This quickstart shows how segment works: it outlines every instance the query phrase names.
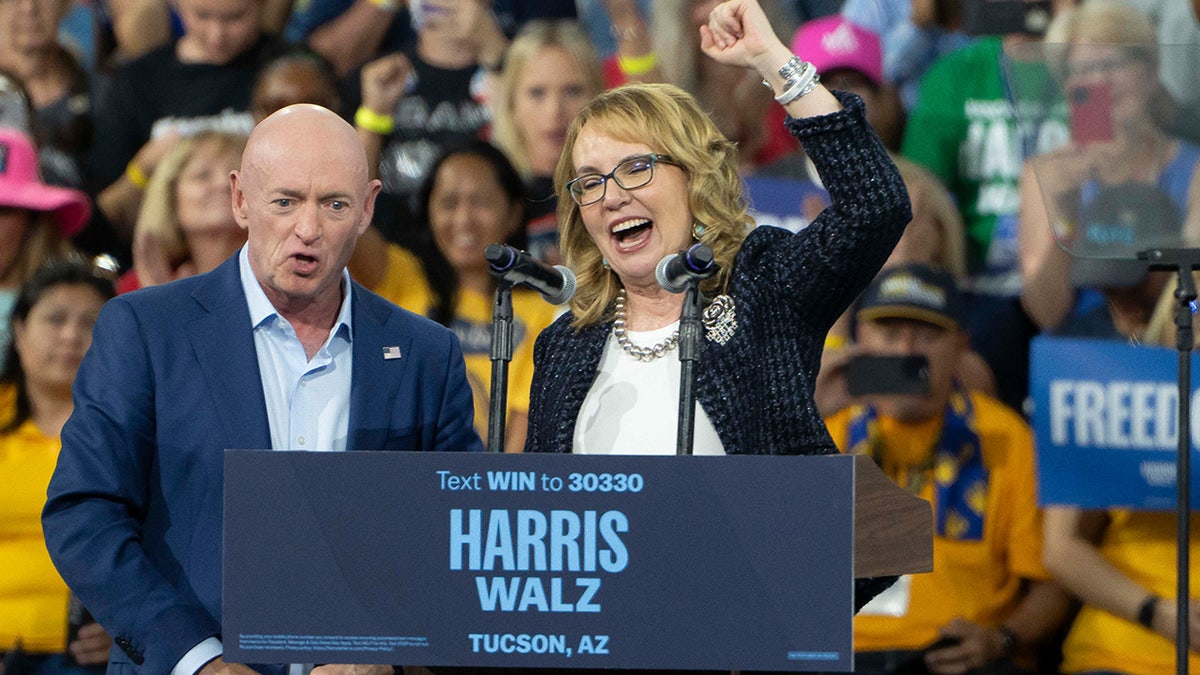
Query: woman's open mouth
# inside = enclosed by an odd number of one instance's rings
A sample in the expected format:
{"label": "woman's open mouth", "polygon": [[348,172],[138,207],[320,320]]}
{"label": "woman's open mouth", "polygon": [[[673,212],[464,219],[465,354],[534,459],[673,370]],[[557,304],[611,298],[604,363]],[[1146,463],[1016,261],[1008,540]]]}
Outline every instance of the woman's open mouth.
{"label": "woman's open mouth", "polygon": [[611,235],[616,241],[618,250],[630,250],[638,247],[648,239],[653,226],[653,222],[645,218],[633,218],[619,223],[612,228]]}

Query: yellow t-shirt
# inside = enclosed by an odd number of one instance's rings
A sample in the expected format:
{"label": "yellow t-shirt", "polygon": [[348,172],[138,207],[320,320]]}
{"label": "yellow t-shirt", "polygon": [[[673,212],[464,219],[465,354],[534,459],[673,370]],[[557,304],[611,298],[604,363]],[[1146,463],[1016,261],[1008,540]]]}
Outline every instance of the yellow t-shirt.
{"label": "yellow t-shirt", "polygon": [[386,271],[378,284],[370,290],[400,307],[423,316],[428,316],[434,302],[434,296],[419,258],[408,250],[388,241],[385,248],[386,256]]}
{"label": "yellow t-shirt", "polygon": [[[450,327],[460,340],[474,401],[476,428],[482,438],[487,438],[491,373],[490,345],[492,322],[492,298],[467,289],[460,289],[455,318]],[[518,287],[513,292],[513,357],[509,365],[507,408],[509,415],[528,412],[533,370],[533,347],[537,335],[555,319],[558,310],[532,291]],[[388,270],[378,286],[372,290],[386,299],[412,312],[428,316],[435,305],[435,297],[418,258],[410,252],[394,244],[388,244]]]}
{"label": "yellow t-shirt", "polygon": [[[1172,642],[1137,624],[1090,605],[1085,605],[1080,611],[1063,646],[1064,660],[1060,671],[1070,673],[1098,670],[1112,670],[1131,675],[1157,675],[1174,672],[1175,647]],[[1176,602],[1176,521],[1173,513],[1139,512],[1115,510],[1110,512],[1110,522],[1099,545],[1100,554],[1121,573],[1165,599],[1161,602]],[[1195,598],[1200,587],[1200,517],[1193,515],[1191,520],[1190,575],[1191,596]],[[1193,651],[1189,658],[1189,672],[1200,672],[1200,657]]]}
{"label": "yellow t-shirt", "polygon": [[[486,438],[492,365],[490,354],[490,343],[492,328],[492,298],[465,289],[460,292],[452,328],[462,344],[468,379],[474,395],[476,426],[482,437]],[[533,347],[537,335],[554,320],[556,309],[535,292],[523,289],[514,289],[512,298],[514,318],[513,325],[513,357],[509,366],[507,405],[509,415],[528,412],[533,374]]]}
{"label": "yellow t-shirt", "polygon": [[[974,392],[970,393],[988,479],[983,536],[979,541],[960,541],[934,536],[934,573],[912,575],[909,603],[905,616],[856,615],[854,625],[854,644],[857,651],[904,650],[924,648],[938,639],[938,629],[958,616],[985,626],[996,626],[1009,616],[1019,600],[1021,579],[1045,580],[1050,578],[1041,561],[1042,543],[1042,520],[1036,501],[1032,431],[1018,415],[996,400]],[[913,425],[880,416],[878,420],[891,458],[901,465],[922,466],[941,431],[941,418]],[[843,409],[825,421],[832,437],[840,449],[846,450],[849,423],[857,407]],[[934,480],[925,480],[919,496],[933,503],[936,519]],[[906,476],[896,478],[904,485]]]}
{"label": "yellow t-shirt", "polygon": [[69,591],[54,567],[47,552],[41,524],[41,512],[46,500],[47,489],[61,446],[59,439],[47,437],[29,420],[12,432],[0,437],[0,474],[3,478],[3,487],[0,491],[0,650],[8,650],[19,638],[28,653],[57,653],[65,650]]}

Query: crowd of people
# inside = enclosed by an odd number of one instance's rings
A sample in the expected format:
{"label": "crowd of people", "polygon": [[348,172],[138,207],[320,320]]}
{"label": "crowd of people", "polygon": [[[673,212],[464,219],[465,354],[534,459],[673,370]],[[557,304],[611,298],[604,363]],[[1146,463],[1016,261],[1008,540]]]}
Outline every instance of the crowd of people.
{"label": "crowd of people", "polygon": [[[219,461],[198,458],[209,447],[481,449],[488,428],[493,292],[484,248],[500,241],[575,271],[579,289],[564,308],[517,288],[504,450],[588,454],[675,453],[680,295],[664,291],[654,275],[662,257],[701,242],[712,249],[719,272],[701,284],[707,314],[695,413],[695,454],[869,454],[892,481],[934,505],[934,573],[856,582],[856,673],[1057,673],[1155,675],[1172,669],[1176,622],[1173,516],[1160,512],[1039,505],[1030,385],[1030,343],[1038,334],[1173,346],[1173,275],[1101,258],[1132,257],[1135,244],[1194,247],[1200,240],[1200,71],[1183,56],[1200,51],[1200,0],[1052,0],[1042,21],[982,30],[972,2],[945,0],[577,0],[0,0],[0,474],[12,489],[0,490],[0,675],[101,672],[109,660],[148,672],[247,672],[219,656],[219,577],[192,568],[219,565],[219,520],[208,510],[189,517],[184,541],[167,517],[219,498]],[[818,185],[828,199],[797,234],[760,222],[742,180],[756,174]],[[417,384],[403,371],[370,374],[411,408],[376,406],[351,378],[386,331],[408,330],[426,351]],[[923,357],[929,375],[920,392],[862,383],[863,369]],[[154,617],[123,605],[120,595],[138,587],[158,606]],[[1200,667],[1200,591],[1192,594],[1192,668]],[[221,435],[181,442],[163,434],[204,422]],[[1027,90],[1057,90],[1060,101],[1039,108],[1019,101]],[[1079,91],[1104,98],[1103,115],[1085,117]],[[1193,578],[1200,574],[1200,519],[1193,519]],[[169,639],[157,640],[158,620],[178,622]],[[90,613],[66,626],[80,599]],[[126,542],[158,537],[135,554]],[[200,382],[201,368],[227,376]]]}

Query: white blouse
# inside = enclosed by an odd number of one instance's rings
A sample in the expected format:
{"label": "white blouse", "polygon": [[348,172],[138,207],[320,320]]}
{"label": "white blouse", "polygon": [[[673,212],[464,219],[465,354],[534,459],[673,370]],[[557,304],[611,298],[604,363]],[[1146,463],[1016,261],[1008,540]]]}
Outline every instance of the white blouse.
{"label": "white blouse", "polygon": [[[572,453],[583,454],[671,455],[676,453],[681,368],[677,348],[654,361],[641,362],[623,351],[614,336],[610,333],[600,362],[598,375],[581,408],[575,428]],[[724,455],[725,451],[716,430],[698,401],[696,405],[693,455]],[[626,333],[632,343],[641,346],[654,345],[667,338],[680,324],[676,323],[653,331]]]}

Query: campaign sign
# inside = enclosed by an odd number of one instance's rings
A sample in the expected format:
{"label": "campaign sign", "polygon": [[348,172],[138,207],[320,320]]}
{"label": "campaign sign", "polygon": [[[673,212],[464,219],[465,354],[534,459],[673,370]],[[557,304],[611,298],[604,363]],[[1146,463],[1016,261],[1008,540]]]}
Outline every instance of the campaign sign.
{"label": "campaign sign", "polygon": [[797,232],[807,226],[830,202],[829,194],[812,182],[786,178],[751,176],[744,179],[749,202],[757,223],[785,228],[793,232]]}
{"label": "campaign sign", "polygon": [[247,663],[345,663],[570,668],[655,668],[849,671],[852,666],[852,577],[853,457],[657,457],[370,452],[321,453],[229,450],[225,455],[223,638],[226,658]]}
{"label": "campaign sign", "polygon": [[[1177,353],[1165,348],[1127,345],[1123,342],[1047,337],[1034,338],[1031,349],[1031,390],[1035,407],[1033,418],[1038,450],[1040,501],[1043,505],[1061,504],[1092,508],[1120,507],[1150,510],[1170,510],[1176,507],[1176,465],[1178,417]],[[1200,456],[1196,456],[1197,420],[1193,413],[1191,431],[1194,465],[1200,464]],[[1196,472],[1192,474],[1192,492],[1200,490]],[[1193,391],[1192,410],[1197,410]]]}

